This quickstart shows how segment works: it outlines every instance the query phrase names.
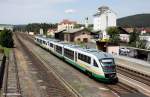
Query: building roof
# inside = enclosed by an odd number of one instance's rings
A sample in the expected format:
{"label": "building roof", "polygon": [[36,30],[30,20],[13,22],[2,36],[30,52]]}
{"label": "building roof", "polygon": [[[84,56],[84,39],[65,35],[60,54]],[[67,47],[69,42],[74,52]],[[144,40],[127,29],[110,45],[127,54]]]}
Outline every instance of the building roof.
{"label": "building roof", "polygon": [[120,34],[129,34],[129,32],[128,32],[124,29],[121,27],[117,27],[119,31]]}
{"label": "building roof", "polygon": [[99,16],[105,13],[107,13],[114,12],[112,13],[117,14],[115,12],[111,10],[108,6],[102,6],[98,8],[98,12],[92,16]]}
{"label": "building roof", "polygon": [[59,25],[64,24],[76,24],[76,21],[72,21],[65,19],[63,21],[59,23]]}
{"label": "building roof", "polygon": [[69,47],[70,47],[75,49],[81,51],[91,54],[95,56],[99,59],[108,58],[113,58],[112,55],[109,54],[105,52],[95,49],[91,48],[87,48],[79,46],[79,45],[68,44],[64,46]]}
{"label": "building roof", "polygon": [[105,11],[109,10],[109,7],[107,6],[102,6],[97,9],[101,12],[105,12]]}
{"label": "building roof", "polygon": [[90,48],[83,48],[79,47],[81,48],[75,48],[78,50],[91,54],[95,56],[99,59],[108,58],[113,58],[112,55],[111,55],[107,53],[96,49]]}
{"label": "building roof", "polygon": [[58,30],[54,33],[62,33],[67,30],[64,29],[59,31]]}
{"label": "building roof", "polygon": [[71,29],[68,31],[64,31],[64,33],[75,33],[83,30],[83,28],[79,28],[75,29]]}
{"label": "building roof", "polygon": [[[64,31],[64,33],[72,34],[73,33],[79,32],[87,29],[85,28],[77,28],[75,29],[71,29],[68,31]],[[87,31],[89,32],[88,29]]]}

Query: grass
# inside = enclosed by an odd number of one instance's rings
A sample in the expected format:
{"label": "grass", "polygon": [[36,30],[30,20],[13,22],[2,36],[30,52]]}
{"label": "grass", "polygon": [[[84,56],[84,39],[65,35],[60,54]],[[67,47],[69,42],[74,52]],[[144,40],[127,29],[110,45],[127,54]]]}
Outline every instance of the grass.
{"label": "grass", "polygon": [[9,52],[11,51],[11,48],[7,48],[0,45],[0,49],[4,49],[4,52],[7,57],[9,56]]}

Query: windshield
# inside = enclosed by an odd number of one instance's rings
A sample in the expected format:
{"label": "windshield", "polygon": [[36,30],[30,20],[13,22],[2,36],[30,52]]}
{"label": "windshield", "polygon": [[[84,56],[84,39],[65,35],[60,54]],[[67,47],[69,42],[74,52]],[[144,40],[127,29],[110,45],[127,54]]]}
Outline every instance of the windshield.
{"label": "windshield", "polygon": [[100,60],[100,62],[102,66],[104,72],[115,72],[116,71],[115,68],[115,64],[113,59],[104,59]]}
{"label": "windshield", "polygon": [[100,64],[101,62],[103,66],[106,66],[115,65],[114,62],[114,60],[112,59],[102,59],[101,61],[100,59]]}

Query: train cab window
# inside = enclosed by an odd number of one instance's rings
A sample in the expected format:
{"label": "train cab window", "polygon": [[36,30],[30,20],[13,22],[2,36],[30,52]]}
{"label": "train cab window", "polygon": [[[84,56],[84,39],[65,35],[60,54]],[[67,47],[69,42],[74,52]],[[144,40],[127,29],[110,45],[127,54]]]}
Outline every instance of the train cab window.
{"label": "train cab window", "polygon": [[94,59],[93,66],[98,67],[98,65],[96,61]]}
{"label": "train cab window", "polygon": [[114,65],[114,60],[112,59],[104,59],[102,60],[101,61],[103,66],[112,65]]}

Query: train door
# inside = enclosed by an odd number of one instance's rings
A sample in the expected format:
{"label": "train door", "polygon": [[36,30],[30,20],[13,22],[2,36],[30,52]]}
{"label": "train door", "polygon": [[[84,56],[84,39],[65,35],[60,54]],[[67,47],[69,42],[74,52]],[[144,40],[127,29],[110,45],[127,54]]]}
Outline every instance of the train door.
{"label": "train door", "polygon": [[77,60],[77,52],[75,52],[75,63]]}

